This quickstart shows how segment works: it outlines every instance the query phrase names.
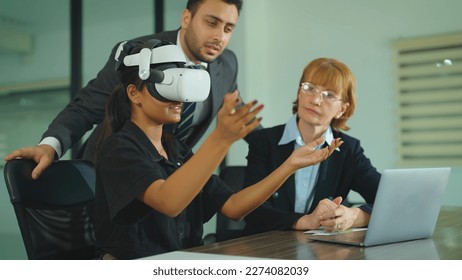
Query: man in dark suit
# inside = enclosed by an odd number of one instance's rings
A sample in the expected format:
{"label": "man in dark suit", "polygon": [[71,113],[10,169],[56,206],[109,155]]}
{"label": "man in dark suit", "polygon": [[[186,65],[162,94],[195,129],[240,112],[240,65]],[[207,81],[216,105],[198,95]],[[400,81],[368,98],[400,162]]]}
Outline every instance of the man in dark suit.
{"label": "man in dark suit", "polygon": [[[156,39],[168,41],[178,45],[182,48],[187,59],[187,64],[196,65],[206,68],[210,75],[211,81],[211,91],[207,100],[196,104],[188,111],[193,111],[193,122],[190,130],[181,132],[183,140],[192,148],[204,134],[221,106],[225,94],[237,90],[237,59],[234,53],[226,48],[230,40],[239,15],[243,0],[189,0],[181,18],[181,26],[179,30],[159,33],[134,39],[144,41],[151,39]],[[4,160],[10,160],[18,157],[34,159],[38,164],[32,173],[32,178],[37,178],[56,158],[60,158],[69,148],[82,138],[85,133],[103,121],[104,117],[106,101],[118,82],[115,70],[115,56],[119,43],[113,49],[108,61],[98,75],[76,94],[75,98],[62,110],[49,126],[48,130],[43,134],[41,142],[36,146],[19,149],[9,154]],[[100,130],[97,126],[86,143],[83,158],[92,160],[95,153],[96,144]],[[186,119],[184,115],[186,110],[183,111],[182,119]],[[170,128],[176,133],[176,127]]]}

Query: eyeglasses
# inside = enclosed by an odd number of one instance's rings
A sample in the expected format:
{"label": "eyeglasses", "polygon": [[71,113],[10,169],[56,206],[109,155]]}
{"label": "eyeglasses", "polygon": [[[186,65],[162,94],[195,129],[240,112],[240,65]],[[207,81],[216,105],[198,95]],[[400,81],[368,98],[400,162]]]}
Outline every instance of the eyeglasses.
{"label": "eyeglasses", "polygon": [[301,91],[305,94],[312,97],[315,96],[316,93],[320,93],[321,99],[321,100],[325,101],[330,104],[332,104],[337,101],[342,101],[342,99],[336,96],[338,95],[332,91],[324,90],[320,90],[310,83],[306,82],[302,82],[300,86]]}

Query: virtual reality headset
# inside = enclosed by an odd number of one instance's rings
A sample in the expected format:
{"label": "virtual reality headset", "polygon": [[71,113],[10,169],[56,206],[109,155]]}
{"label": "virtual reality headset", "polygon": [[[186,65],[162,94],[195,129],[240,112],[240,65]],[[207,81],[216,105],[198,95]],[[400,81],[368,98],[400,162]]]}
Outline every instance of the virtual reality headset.
{"label": "virtual reality headset", "polygon": [[210,77],[208,71],[201,69],[197,69],[183,68],[186,61],[183,53],[179,47],[170,43],[154,39],[146,42],[147,47],[140,50],[139,53],[129,54],[133,47],[132,43],[126,41],[120,44],[115,56],[116,62],[116,71],[119,70],[122,64],[128,67],[139,67],[138,75],[141,80],[147,81],[147,88],[151,95],[157,99],[166,102],[170,101],[189,102],[194,102],[203,101],[208,97],[210,90]]}

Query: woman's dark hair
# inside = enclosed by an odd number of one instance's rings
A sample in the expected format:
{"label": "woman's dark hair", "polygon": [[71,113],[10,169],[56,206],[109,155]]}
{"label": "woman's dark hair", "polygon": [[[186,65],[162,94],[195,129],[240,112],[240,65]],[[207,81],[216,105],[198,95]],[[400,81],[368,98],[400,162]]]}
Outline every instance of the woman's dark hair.
{"label": "woman's dark hair", "polygon": [[121,68],[118,72],[119,76],[119,84],[116,86],[108,100],[106,107],[105,126],[107,123],[108,127],[104,130],[110,133],[106,136],[108,136],[120,130],[124,126],[125,122],[129,120],[131,115],[130,102],[126,91],[127,87],[131,84],[135,85],[138,90],[141,91],[147,82],[140,79],[138,75],[138,71],[137,67],[131,67],[121,66]]}
{"label": "woman's dark hair", "polygon": [[[98,142],[97,147],[97,151],[105,139],[121,129],[124,125],[131,117],[131,104],[126,91],[127,87],[131,84],[135,85],[137,89],[141,91],[146,84],[146,81],[141,80],[138,75],[138,67],[128,67],[122,64],[118,69],[117,73],[119,82],[117,86],[115,87],[106,104],[106,108],[105,117],[103,123],[103,132]],[[146,46],[143,42],[138,42],[137,45],[128,51],[127,55],[137,53]]]}
{"label": "woman's dark hair", "polygon": [[[138,67],[127,67],[122,63],[118,65],[116,73],[117,73],[119,82],[107,100],[105,116],[103,123],[103,131],[97,143],[97,152],[105,139],[122,129],[126,122],[130,120],[131,116],[131,103],[126,92],[128,85],[134,85],[138,91],[142,91],[144,87],[146,87],[148,80],[142,80],[139,76],[139,71]],[[144,48],[153,48],[153,44],[156,40],[144,42],[135,42],[131,41],[125,44],[122,53],[124,54],[119,59],[119,60],[123,59],[125,55],[129,55],[139,53]],[[173,136],[169,133],[162,133],[162,139],[163,143],[171,142]],[[171,44],[171,43],[160,41],[159,45]],[[166,65],[156,65],[156,69],[160,69]],[[170,151],[170,146],[166,148]],[[174,64],[178,68],[178,64]],[[96,161],[96,154],[95,156],[95,163]],[[167,64],[170,66],[173,64]]]}

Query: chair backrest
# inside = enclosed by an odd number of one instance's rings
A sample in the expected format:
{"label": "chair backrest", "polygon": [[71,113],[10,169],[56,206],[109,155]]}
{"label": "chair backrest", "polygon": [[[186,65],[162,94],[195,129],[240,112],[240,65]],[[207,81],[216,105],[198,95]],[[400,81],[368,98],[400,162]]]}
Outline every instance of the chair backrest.
{"label": "chair backrest", "polygon": [[[236,221],[229,219],[218,212],[217,216],[216,233],[216,240],[217,242],[235,238],[243,236],[243,230],[245,226],[245,221]],[[243,187],[244,178],[245,174],[245,166],[226,166],[220,171],[219,176],[228,186],[236,192],[240,191]]]}
{"label": "chair backrest", "polygon": [[4,176],[6,184],[19,226],[27,254],[29,259],[90,259],[95,258],[94,215],[94,204],[95,172],[91,163],[83,160],[63,160],[55,162],[45,170],[43,174],[36,180],[31,179],[31,174],[36,165],[35,161],[23,159],[16,159],[7,162],[4,168]]}

